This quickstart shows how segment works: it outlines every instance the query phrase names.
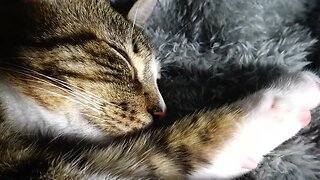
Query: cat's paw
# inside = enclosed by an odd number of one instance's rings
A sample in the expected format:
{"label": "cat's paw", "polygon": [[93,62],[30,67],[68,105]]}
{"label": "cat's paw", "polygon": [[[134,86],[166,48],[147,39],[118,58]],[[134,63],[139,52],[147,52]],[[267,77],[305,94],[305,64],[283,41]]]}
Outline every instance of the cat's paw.
{"label": "cat's paw", "polygon": [[203,168],[191,176],[196,179],[213,177],[220,178],[228,178],[245,173],[257,167],[265,155],[285,141],[292,137],[302,128],[309,124],[311,118],[311,114],[310,110],[316,107],[320,102],[320,80],[317,76],[310,72],[300,72],[302,73],[284,75],[276,81],[268,88],[263,89],[256,93],[238,102],[238,105],[244,110],[245,114],[244,118],[238,122],[238,127],[234,132],[231,138],[227,140],[224,145],[211,161],[211,165]]}
{"label": "cat's paw", "polygon": [[[289,109],[290,107],[295,109],[294,110],[306,108],[307,109],[312,109],[316,107],[319,103],[320,99],[320,80],[318,76],[310,72],[306,71],[295,74],[291,74],[285,75],[280,78],[268,88],[260,91],[263,94],[264,98],[271,98],[273,107],[277,110],[277,107]],[[263,101],[260,101],[260,104],[264,104],[269,105]]]}

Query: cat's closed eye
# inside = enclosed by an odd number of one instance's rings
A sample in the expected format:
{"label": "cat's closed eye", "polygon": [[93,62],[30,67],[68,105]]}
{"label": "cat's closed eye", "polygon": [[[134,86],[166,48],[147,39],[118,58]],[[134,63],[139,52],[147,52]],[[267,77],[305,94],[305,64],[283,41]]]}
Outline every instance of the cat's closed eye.
{"label": "cat's closed eye", "polygon": [[107,43],[114,52],[121,57],[121,59],[125,61],[127,65],[130,70],[133,81],[136,77],[136,72],[133,66],[132,65],[132,61],[127,53],[123,50],[112,43],[108,42]]}

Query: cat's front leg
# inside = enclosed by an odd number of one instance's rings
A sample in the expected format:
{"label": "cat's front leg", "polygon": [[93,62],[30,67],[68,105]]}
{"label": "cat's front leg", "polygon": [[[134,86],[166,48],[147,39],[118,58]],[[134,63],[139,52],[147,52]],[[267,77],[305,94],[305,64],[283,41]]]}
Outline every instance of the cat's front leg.
{"label": "cat's front leg", "polygon": [[319,78],[310,72],[303,72],[295,74],[289,74],[281,77],[270,86],[259,91],[239,101],[215,110],[199,112],[180,120],[168,127],[140,133],[132,137],[124,137],[104,148],[96,148],[82,153],[83,158],[80,162],[85,162],[87,170],[102,175],[126,179],[184,179],[188,178],[195,179],[226,178],[234,177],[248,172],[256,167],[265,155],[282,143],[293,136],[310,121],[310,110],[318,105],[320,100]]}
{"label": "cat's front leg", "polygon": [[262,158],[273,149],[296,134],[299,130],[307,125],[311,119],[311,114],[310,110],[316,107],[320,101],[320,81],[317,76],[310,72],[300,72],[302,73],[284,75],[270,86],[255,93],[242,100],[234,104],[245,113],[241,119],[234,122],[237,126],[232,130],[232,134],[215,153],[208,164],[203,166],[190,175],[190,178],[199,179],[214,177],[219,178],[228,178],[245,173],[257,167]]}

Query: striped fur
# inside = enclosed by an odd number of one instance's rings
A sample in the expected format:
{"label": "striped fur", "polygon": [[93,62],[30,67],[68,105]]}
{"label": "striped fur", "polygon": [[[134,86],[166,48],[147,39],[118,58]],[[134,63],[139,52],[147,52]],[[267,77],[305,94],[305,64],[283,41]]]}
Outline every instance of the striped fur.
{"label": "striped fur", "polygon": [[235,132],[241,131],[241,125],[245,126],[246,119],[251,113],[251,107],[257,105],[261,100],[260,96],[249,97],[247,101],[242,101],[216,110],[199,112],[184,118],[167,127],[143,129],[153,121],[152,110],[157,109],[165,110],[165,105],[156,84],[158,65],[153,56],[152,49],[142,34],[141,29],[112,9],[105,0],[4,0],[0,3],[0,23],[4,25],[0,29],[0,179],[185,179],[201,168],[211,164],[223,147],[235,137]]}

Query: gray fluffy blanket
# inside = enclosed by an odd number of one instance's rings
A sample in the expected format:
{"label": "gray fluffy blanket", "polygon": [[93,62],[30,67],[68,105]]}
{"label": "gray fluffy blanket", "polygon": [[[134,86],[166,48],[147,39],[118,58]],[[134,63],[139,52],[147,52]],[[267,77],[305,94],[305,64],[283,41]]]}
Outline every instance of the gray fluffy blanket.
{"label": "gray fluffy blanket", "polygon": [[[315,0],[160,0],[153,14],[145,28],[146,33],[150,36],[156,50],[158,59],[162,62],[163,69],[160,84],[161,90],[169,109],[169,116],[173,120],[180,116],[191,113],[200,108],[214,108],[233,101],[255,91],[264,86],[282,73],[299,71],[306,68],[318,71],[320,59],[320,44],[316,42],[320,37],[320,2]],[[269,154],[257,169],[242,178],[247,179],[320,179],[320,137],[319,133],[320,123],[320,108],[313,113],[313,122],[294,137]]]}

